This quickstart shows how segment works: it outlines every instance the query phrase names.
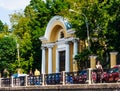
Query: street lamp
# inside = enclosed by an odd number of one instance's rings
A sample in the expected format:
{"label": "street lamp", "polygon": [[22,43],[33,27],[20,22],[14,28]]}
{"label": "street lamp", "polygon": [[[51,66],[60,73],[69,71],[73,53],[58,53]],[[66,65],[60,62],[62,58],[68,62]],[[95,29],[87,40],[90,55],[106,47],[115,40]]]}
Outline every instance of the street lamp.
{"label": "street lamp", "polygon": [[80,13],[72,9],[69,9],[70,12],[75,12],[76,13],[84,16],[86,25],[87,32],[87,36],[88,46],[88,50],[90,50],[90,40],[89,33],[88,20],[85,14],[84,13]]}
{"label": "street lamp", "polygon": [[19,51],[20,46],[18,42],[17,44],[17,51],[18,63],[17,73],[20,74],[22,73],[22,70],[20,66],[20,49]]}
{"label": "street lamp", "polygon": [[18,62],[19,62],[18,66],[20,67],[20,58],[19,47],[19,43],[17,43],[17,50]]}

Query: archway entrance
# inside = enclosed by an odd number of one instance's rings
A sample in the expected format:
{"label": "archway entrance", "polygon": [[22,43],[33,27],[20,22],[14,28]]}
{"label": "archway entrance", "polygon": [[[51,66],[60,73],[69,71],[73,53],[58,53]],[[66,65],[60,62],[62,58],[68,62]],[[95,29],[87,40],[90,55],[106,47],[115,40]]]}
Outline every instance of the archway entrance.
{"label": "archway entrance", "polygon": [[60,51],[59,54],[59,61],[60,65],[59,66],[60,72],[63,71],[65,71],[65,51]]}

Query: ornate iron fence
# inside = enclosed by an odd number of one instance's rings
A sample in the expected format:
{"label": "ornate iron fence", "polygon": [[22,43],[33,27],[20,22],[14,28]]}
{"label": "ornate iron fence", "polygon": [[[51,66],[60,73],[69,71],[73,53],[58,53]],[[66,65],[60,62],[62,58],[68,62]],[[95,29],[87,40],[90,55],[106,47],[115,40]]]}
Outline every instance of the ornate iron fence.
{"label": "ornate iron fence", "polygon": [[[60,73],[43,74],[36,76],[27,76],[29,75],[17,77],[13,78],[14,77],[8,78],[1,78],[0,81],[0,87],[8,87],[12,86],[10,87],[19,86],[23,86],[38,85],[54,85],[59,84],[57,85],[73,84],[88,84],[97,83],[97,71],[98,70],[94,69],[89,68],[89,69],[82,70],[73,72],[64,72],[64,71]],[[107,80],[108,78],[108,70],[110,69],[104,69],[100,76],[100,83],[105,82],[103,81],[108,82]]]}
{"label": "ornate iron fence", "polygon": [[25,78],[25,76],[21,77],[13,78],[13,86],[25,86],[25,81],[26,83]]}
{"label": "ornate iron fence", "polygon": [[61,73],[54,73],[50,74],[45,74],[45,84],[49,85],[49,84],[53,85],[51,84],[61,84],[62,83],[62,79],[63,77]]}
{"label": "ornate iron fence", "polygon": [[38,76],[28,76],[27,79],[27,85],[42,85],[43,79],[42,78],[42,74]]}
{"label": "ornate iron fence", "polygon": [[65,83],[68,84],[76,84],[85,83],[87,79],[87,70],[80,70],[82,71],[70,72],[65,72]]}
{"label": "ornate iron fence", "polygon": [[11,78],[1,78],[1,87],[10,87],[11,82]]}

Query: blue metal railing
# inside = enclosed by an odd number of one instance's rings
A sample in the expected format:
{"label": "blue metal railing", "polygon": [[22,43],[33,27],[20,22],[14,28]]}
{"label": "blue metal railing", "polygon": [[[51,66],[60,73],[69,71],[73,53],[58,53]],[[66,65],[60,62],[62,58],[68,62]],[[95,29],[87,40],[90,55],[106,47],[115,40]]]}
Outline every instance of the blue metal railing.
{"label": "blue metal railing", "polygon": [[45,74],[45,82],[47,85],[52,84],[50,85],[55,84],[61,84],[62,80],[62,74],[60,73],[53,73],[51,74]]}
{"label": "blue metal railing", "polygon": [[27,85],[42,85],[43,80],[42,79],[42,74],[38,76],[28,76],[27,79]]}
{"label": "blue metal railing", "polygon": [[87,79],[87,70],[80,70],[82,71],[70,72],[65,72],[65,80],[66,84],[70,84],[68,83],[73,84],[85,83]]}
{"label": "blue metal railing", "polygon": [[25,76],[21,77],[13,78],[13,86],[25,86]]}
{"label": "blue metal railing", "polygon": [[[22,76],[14,78],[13,77],[11,78],[1,78],[0,81],[1,79],[0,83],[0,87],[8,87],[12,86],[10,87],[19,86],[24,86],[39,85],[54,85],[59,84],[57,85],[73,84],[85,84],[89,83],[87,84],[97,83],[97,70],[95,69],[84,69],[86,70],[82,70],[73,72],[65,72],[55,73],[47,74],[43,74],[36,76]],[[101,82],[106,81],[107,83],[107,74],[109,69],[104,69],[104,70],[100,76],[100,80]]]}

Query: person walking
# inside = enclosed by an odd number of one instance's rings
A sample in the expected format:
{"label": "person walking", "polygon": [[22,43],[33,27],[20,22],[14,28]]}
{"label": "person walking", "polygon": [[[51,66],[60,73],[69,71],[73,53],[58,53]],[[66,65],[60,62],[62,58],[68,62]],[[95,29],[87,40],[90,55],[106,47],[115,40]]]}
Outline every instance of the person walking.
{"label": "person walking", "polygon": [[97,74],[96,82],[99,83],[100,83],[102,79],[101,80],[101,75],[103,71],[102,64],[101,66],[99,59],[96,64],[96,68],[97,70],[96,74]]}

